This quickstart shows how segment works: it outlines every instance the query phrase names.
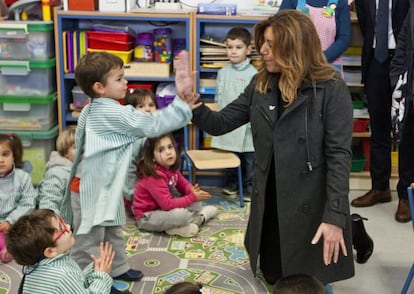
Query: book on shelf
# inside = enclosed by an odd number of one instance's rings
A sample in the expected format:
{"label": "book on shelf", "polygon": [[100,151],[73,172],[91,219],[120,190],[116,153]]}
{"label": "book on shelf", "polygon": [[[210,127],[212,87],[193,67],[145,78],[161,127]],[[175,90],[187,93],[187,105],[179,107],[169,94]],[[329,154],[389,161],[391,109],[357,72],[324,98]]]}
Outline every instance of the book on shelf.
{"label": "book on shelf", "polygon": [[203,36],[200,38],[200,42],[205,43],[211,45],[213,45],[223,47],[225,48],[226,46],[224,41],[219,39],[215,37],[207,36]]}
{"label": "book on shelf", "polygon": [[200,52],[204,54],[226,54],[226,48],[224,47],[215,46],[207,45],[201,45],[200,48]]}
{"label": "book on shelf", "polygon": [[229,61],[228,57],[226,56],[228,55],[213,55],[215,56],[211,55],[212,56],[208,55],[210,56],[202,56],[200,60],[203,61],[221,61],[221,60],[225,61]]}

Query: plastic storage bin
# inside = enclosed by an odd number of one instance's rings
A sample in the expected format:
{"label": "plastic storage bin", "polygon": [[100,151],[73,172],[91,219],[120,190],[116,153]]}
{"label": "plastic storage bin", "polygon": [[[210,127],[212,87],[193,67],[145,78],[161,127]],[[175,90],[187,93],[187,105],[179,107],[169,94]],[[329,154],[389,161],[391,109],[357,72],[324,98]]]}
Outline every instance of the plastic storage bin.
{"label": "plastic storage bin", "polygon": [[136,45],[134,51],[134,55],[135,61],[142,62],[152,62],[153,60],[153,37],[152,33],[139,33],[136,41]]}
{"label": "plastic storage bin", "polygon": [[0,60],[0,95],[27,96],[46,96],[56,91],[56,84],[55,59],[49,59],[51,60],[40,61],[32,60],[30,61]]}
{"label": "plastic storage bin", "polygon": [[80,88],[79,86],[74,86],[72,90],[73,103],[74,107],[79,108],[81,108],[88,104],[90,100],[89,101],[90,97],[85,94]]}
{"label": "plastic storage bin", "polygon": [[167,106],[171,103],[172,103],[177,93],[176,92],[175,84],[173,83],[161,83],[157,86],[156,93],[155,92],[156,96],[157,103],[159,108],[163,108]]}
{"label": "plastic storage bin", "polygon": [[154,35],[154,49],[153,47],[154,60],[155,62],[168,63],[172,61],[172,42],[171,38],[172,30],[169,28],[161,28],[157,29],[154,29],[153,33]]}
{"label": "plastic storage bin", "polygon": [[104,50],[88,48],[88,52],[99,52],[104,51],[112,54],[117,56],[121,58],[125,64],[131,62],[134,49],[133,51],[133,49],[129,51],[124,51],[108,50]]}
{"label": "plastic storage bin", "polygon": [[111,32],[105,31],[99,31],[96,30],[92,31],[88,31],[87,33],[88,39],[92,38],[93,39],[101,40],[107,42],[121,42],[125,43],[134,42],[135,40],[134,36],[131,34],[127,32],[123,32],[109,31]]}
{"label": "plastic storage bin", "polygon": [[5,130],[35,130],[37,131],[50,129],[57,122],[56,99],[56,94],[52,94],[42,98],[14,97],[0,96],[0,129]]}
{"label": "plastic storage bin", "polygon": [[369,119],[354,119],[353,122],[353,132],[366,132],[368,131],[369,121],[370,123]]}
{"label": "plastic storage bin", "polygon": [[134,46],[134,38],[127,33],[114,33],[107,34],[109,33],[102,34],[102,32],[90,31],[87,32],[88,40],[88,47],[94,49],[108,50],[123,51],[130,51]]}
{"label": "plastic storage bin", "polygon": [[363,152],[360,146],[353,146],[352,151],[353,155],[352,153],[351,170],[351,172],[359,172],[363,171],[366,160]]}
{"label": "plastic storage bin", "polygon": [[54,57],[53,22],[29,21],[26,22],[22,21],[17,22],[11,21],[0,22],[0,59],[6,60],[45,60]]}
{"label": "plastic storage bin", "polygon": [[31,176],[32,182],[34,185],[38,185],[43,178],[46,170],[46,164],[49,159],[51,151],[55,149],[55,142],[58,132],[57,126],[55,126],[51,129],[46,131],[35,132],[13,131],[13,133],[19,135],[22,140],[23,146],[24,148],[23,159],[25,162],[25,170],[29,172]]}

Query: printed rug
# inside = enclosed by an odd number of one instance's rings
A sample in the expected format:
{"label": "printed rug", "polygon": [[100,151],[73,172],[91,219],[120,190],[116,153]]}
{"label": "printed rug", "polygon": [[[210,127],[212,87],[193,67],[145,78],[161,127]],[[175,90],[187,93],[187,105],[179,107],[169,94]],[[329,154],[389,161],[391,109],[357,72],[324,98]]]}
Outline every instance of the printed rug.
{"label": "printed rug", "polygon": [[[251,272],[248,257],[243,245],[250,205],[247,203],[242,209],[239,205],[238,199],[218,196],[214,196],[207,203],[211,205],[215,205],[220,209],[217,217],[201,227],[200,232],[193,238],[172,237],[162,233],[151,233],[138,230],[134,223],[133,219],[129,219],[124,228],[126,244],[126,250],[131,268],[139,269],[144,273],[144,277],[140,282],[130,283],[122,281],[114,281],[114,285],[121,290],[129,289],[132,293],[148,293],[161,294],[171,285],[180,281],[187,281],[201,283],[211,294],[272,293],[269,287],[260,275],[255,278]],[[8,264],[0,264],[0,294],[13,294],[17,292],[21,276],[21,268],[14,261]]]}

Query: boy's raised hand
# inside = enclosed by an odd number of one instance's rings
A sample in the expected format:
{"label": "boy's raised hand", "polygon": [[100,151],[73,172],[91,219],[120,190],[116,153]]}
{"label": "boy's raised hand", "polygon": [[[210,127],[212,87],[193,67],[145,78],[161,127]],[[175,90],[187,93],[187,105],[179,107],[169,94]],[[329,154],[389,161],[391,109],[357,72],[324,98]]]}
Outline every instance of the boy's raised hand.
{"label": "boy's raised hand", "polygon": [[194,98],[193,91],[192,92],[193,87],[194,73],[190,69],[189,55],[187,51],[184,50],[179,53],[176,63],[175,83],[178,95],[183,99],[187,101],[187,103],[193,103]]}
{"label": "boy's raised hand", "polygon": [[105,245],[102,241],[100,244],[100,253],[99,257],[94,256],[96,255],[91,255],[91,257],[94,263],[94,271],[97,272],[105,272],[109,274],[111,272],[112,268],[112,264],[115,254],[113,250],[112,246],[109,242],[105,242]]}

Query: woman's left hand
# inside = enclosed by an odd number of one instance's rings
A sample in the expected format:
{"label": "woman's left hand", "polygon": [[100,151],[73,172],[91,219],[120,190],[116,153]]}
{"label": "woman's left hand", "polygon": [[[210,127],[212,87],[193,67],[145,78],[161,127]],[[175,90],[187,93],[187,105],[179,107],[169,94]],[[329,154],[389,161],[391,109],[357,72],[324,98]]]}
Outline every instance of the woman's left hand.
{"label": "woman's left hand", "polygon": [[335,225],[330,224],[326,223],[321,223],[318,229],[311,242],[313,244],[317,244],[322,236],[323,238],[323,260],[325,265],[329,265],[332,262],[337,263],[339,258],[339,253],[341,249],[344,256],[347,256],[347,251],[344,240],[343,235],[343,229]]}

